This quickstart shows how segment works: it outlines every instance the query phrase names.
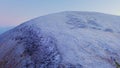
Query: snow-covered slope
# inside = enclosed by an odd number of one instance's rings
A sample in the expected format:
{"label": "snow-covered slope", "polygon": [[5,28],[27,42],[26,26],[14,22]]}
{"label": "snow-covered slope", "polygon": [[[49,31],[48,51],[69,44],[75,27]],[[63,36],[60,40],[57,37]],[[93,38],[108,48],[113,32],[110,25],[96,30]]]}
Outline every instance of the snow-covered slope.
{"label": "snow-covered slope", "polygon": [[36,18],[26,22],[11,30],[1,35],[0,36],[0,68],[115,68],[119,66],[120,62],[120,16],[109,15],[101,13],[91,12],[84,12],[72,11],[68,11],[66,12],[56,13],[43,16]]}

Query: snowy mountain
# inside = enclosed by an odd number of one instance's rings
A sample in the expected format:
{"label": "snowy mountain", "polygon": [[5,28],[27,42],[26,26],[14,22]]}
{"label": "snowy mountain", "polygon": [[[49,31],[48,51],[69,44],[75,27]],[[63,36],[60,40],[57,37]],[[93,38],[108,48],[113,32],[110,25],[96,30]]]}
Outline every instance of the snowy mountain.
{"label": "snowy mountain", "polygon": [[94,12],[89,12],[69,11],[65,11],[67,12],[56,13],[43,16],[33,19],[22,24],[0,35],[0,68],[115,68],[120,66],[120,16],[117,16],[100,13]]}

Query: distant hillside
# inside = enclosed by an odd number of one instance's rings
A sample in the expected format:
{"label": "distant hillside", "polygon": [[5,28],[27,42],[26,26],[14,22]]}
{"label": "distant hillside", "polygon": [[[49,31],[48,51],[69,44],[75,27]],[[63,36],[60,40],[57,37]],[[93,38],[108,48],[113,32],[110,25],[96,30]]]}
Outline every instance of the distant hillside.
{"label": "distant hillside", "polygon": [[6,27],[0,27],[0,34],[4,33],[4,32],[9,30],[13,28],[13,26],[10,26]]}

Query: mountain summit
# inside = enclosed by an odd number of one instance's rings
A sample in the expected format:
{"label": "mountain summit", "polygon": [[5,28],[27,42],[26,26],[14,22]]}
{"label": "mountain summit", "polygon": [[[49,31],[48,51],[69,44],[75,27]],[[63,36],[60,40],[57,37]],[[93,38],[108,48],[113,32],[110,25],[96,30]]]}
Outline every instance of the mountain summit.
{"label": "mountain summit", "polygon": [[120,16],[117,16],[100,13],[94,12],[84,12],[72,11],[68,11],[66,12],[56,13],[43,16],[33,19],[22,24],[0,35],[0,68],[115,68],[119,66],[120,62]]}

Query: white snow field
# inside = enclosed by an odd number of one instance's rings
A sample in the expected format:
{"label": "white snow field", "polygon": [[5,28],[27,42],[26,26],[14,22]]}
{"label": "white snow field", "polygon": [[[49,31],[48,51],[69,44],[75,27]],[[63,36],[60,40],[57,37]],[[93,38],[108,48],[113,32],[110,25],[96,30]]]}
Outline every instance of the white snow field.
{"label": "white snow field", "polygon": [[120,16],[118,16],[106,14],[95,12],[90,12],[70,11],[66,11],[64,12],[56,13],[38,17],[38,18],[33,19],[22,24],[0,35],[0,68],[115,68],[119,66],[120,64]]}

